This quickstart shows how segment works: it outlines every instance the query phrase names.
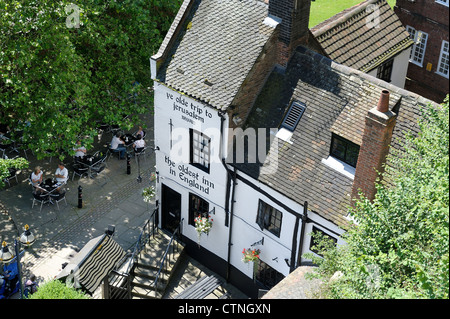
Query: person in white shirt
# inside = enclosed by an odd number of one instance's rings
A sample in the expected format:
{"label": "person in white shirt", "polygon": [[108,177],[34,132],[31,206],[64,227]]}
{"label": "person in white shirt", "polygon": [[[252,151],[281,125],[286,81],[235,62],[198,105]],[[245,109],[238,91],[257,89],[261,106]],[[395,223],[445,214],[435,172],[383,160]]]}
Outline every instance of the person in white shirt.
{"label": "person in white shirt", "polygon": [[61,186],[67,182],[68,178],[68,171],[66,167],[65,169],[65,164],[61,162],[58,165],[58,167],[55,173],[55,177],[57,182],[58,190],[60,189],[60,185]]}
{"label": "person in white shirt", "polygon": [[33,186],[37,186],[42,183],[43,178],[43,174],[39,166],[37,166],[34,171],[31,175],[31,181]]}
{"label": "person in white shirt", "polygon": [[125,159],[125,154],[126,150],[125,143],[120,137],[120,133],[118,132],[113,138],[111,142],[111,150],[118,152],[120,152],[120,159]]}
{"label": "person in white shirt", "polygon": [[34,186],[35,192],[41,193],[43,192],[42,188],[39,187],[43,180],[43,174],[39,166],[37,166],[34,171],[31,175],[30,177],[33,188]]}
{"label": "person in white shirt", "polygon": [[133,147],[136,153],[140,151],[137,149],[141,149],[145,147],[146,145],[145,141],[142,139],[141,135],[138,134],[136,137],[136,141],[133,143]]}
{"label": "person in white shirt", "polygon": [[75,157],[79,157],[81,159],[85,156],[86,152],[86,148],[85,147],[81,145],[81,141],[79,140],[78,139],[76,147],[73,148],[73,149],[75,152]]}

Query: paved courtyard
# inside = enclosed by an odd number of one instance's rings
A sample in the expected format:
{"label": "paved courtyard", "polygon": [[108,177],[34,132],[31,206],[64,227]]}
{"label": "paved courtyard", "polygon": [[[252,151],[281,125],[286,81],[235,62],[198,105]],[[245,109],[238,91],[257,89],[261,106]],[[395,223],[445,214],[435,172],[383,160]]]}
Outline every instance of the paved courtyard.
{"label": "paved courtyard", "polygon": [[[73,172],[68,164],[69,178],[67,185],[66,206],[64,201],[59,203],[60,210],[54,205],[43,205],[41,213],[39,203],[32,208],[33,198],[30,185],[27,179],[34,167],[39,165],[44,173],[44,179],[52,177],[57,167],[58,159],[38,160],[28,152],[30,167],[22,171],[18,176],[19,183],[12,179],[11,184],[0,191],[0,203],[4,204],[6,210],[0,209],[0,241],[5,241],[12,246],[15,240],[23,231],[26,223],[37,238],[35,244],[26,250],[21,260],[24,277],[28,277],[32,272],[40,283],[53,278],[62,270],[62,265],[70,261],[89,240],[103,234],[110,224],[115,226],[114,238],[125,251],[132,251],[144,224],[155,207],[155,203],[145,203],[141,195],[142,189],[152,184],[150,177],[154,170],[155,160],[153,152],[148,152],[145,159],[141,159],[140,172],[143,181],[138,182],[138,168],[135,159],[131,158],[131,174],[127,174],[127,161],[113,156],[108,160],[106,169],[94,178],[81,178],[76,175],[72,181]],[[209,271],[194,261],[188,260],[183,263],[188,268],[185,273],[196,274],[190,281],[194,281]],[[111,141],[112,133],[105,133],[96,139],[94,150],[88,150],[88,154],[103,148]],[[147,127],[146,143],[154,147],[152,124],[149,119],[143,118]],[[82,187],[83,208],[78,208],[78,186]],[[237,292],[239,298],[244,297]]]}

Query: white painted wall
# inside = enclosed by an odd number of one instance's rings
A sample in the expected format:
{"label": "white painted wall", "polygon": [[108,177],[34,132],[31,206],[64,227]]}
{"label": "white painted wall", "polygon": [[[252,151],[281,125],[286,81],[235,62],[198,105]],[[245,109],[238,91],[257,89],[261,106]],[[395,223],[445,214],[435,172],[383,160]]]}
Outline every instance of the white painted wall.
{"label": "white painted wall", "polygon": [[[408,68],[409,63],[410,49],[406,49],[408,50],[404,50],[394,58],[392,74],[390,83],[400,88],[404,88],[406,80],[406,76]],[[377,68],[367,73],[375,77],[377,76]]]}
{"label": "white painted wall", "polygon": [[[212,230],[208,236],[202,235],[200,241],[200,245],[224,260],[228,260],[228,251],[229,227],[225,226],[226,215],[225,211],[227,172],[222,163],[220,126],[221,128],[221,118],[216,110],[200,102],[155,81],[154,87],[155,97],[155,146],[160,147],[156,154],[156,169],[159,173],[157,196],[161,199],[161,183],[182,194],[182,202],[183,234],[193,241],[197,241],[197,234],[194,227],[188,224],[189,204],[189,193],[193,193],[208,201],[210,211],[215,208]],[[261,260],[285,276],[289,274],[289,268],[284,259],[290,260],[296,217],[272,201],[261,193],[259,189],[267,193],[300,214],[303,214],[303,206],[279,193],[275,190],[239,171],[239,174],[256,185],[257,189],[252,188],[240,180],[236,186],[235,193],[235,203],[233,211],[232,232],[230,260],[232,265],[252,279],[253,269],[251,264],[243,264],[242,259],[242,250],[259,241],[264,237],[264,244],[253,247],[261,250]],[[189,164],[189,128],[193,128],[211,137],[211,168],[209,174]],[[280,238],[265,229],[261,230],[256,220],[260,199],[283,213]],[[203,178],[215,186],[208,189],[199,189],[191,186],[181,177],[186,176],[186,169],[193,173],[198,175],[197,183],[202,185]],[[309,211],[309,217],[318,223],[338,233],[343,233],[337,226]],[[309,251],[310,237],[306,235],[303,247],[303,253]],[[172,131],[173,143],[172,151],[170,147],[170,119],[174,127]],[[300,219],[297,237],[297,245],[300,245],[301,221]],[[313,224],[309,222],[306,226],[305,235],[311,232]],[[228,127],[228,117],[223,126]],[[339,239],[338,244],[344,243]]]}
{"label": "white painted wall", "polygon": [[[243,248],[251,248],[250,246],[264,237],[264,245],[258,245],[253,247],[261,250],[260,259],[276,270],[286,276],[289,274],[290,269],[284,259],[291,259],[293,237],[296,219],[294,215],[287,211],[257,190],[238,180],[238,185],[236,186],[235,205],[233,213],[233,220],[231,264],[250,277],[253,277],[252,268],[241,262]],[[283,215],[280,237],[278,237],[266,229],[261,230],[256,221],[260,199],[280,211]],[[308,216],[313,222],[306,223],[305,231],[302,253],[309,252],[310,242],[311,237],[306,234],[311,233],[313,225],[318,228],[338,239],[338,245],[346,243],[335,234],[329,232],[331,230],[339,234],[344,232],[331,222],[308,210]],[[303,214],[304,210],[303,206],[277,192],[273,189],[241,172],[237,173],[250,181],[260,189],[290,208],[299,214]],[[301,223],[303,223],[300,218],[298,229],[297,238],[297,245],[300,245]],[[299,250],[297,246],[296,255],[297,258]],[[303,258],[302,261],[309,261]]]}
{"label": "white painted wall", "polygon": [[[221,156],[220,152],[221,140],[220,130],[221,120],[216,110],[200,102],[155,81],[154,87],[155,121],[155,145],[160,148],[156,153],[156,169],[159,173],[159,182],[156,196],[161,199],[161,182],[182,195],[183,234],[193,241],[197,241],[197,233],[192,225],[188,225],[189,209],[189,193],[193,193],[209,202],[209,211],[215,209],[215,215],[213,215],[213,227],[209,235],[201,237],[201,245],[225,260],[227,255],[228,231],[225,226],[225,205],[227,173],[221,162]],[[189,128],[193,128],[211,137],[211,165],[209,174],[189,164],[190,143],[189,134]],[[172,132],[173,146],[170,150],[170,139],[171,135],[170,120],[172,120],[173,127]],[[205,188],[201,189],[189,184],[190,180]],[[197,178],[191,177],[189,173],[196,174]]]}

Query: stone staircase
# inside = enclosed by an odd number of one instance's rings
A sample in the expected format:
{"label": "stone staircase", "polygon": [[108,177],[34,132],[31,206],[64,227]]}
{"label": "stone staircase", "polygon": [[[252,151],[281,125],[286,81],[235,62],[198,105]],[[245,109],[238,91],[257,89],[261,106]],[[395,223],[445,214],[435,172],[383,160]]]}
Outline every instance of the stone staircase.
{"label": "stone staircase", "polygon": [[[165,291],[175,268],[178,264],[184,249],[184,245],[175,238],[169,248],[171,238],[164,232],[160,230],[151,238],[150,242],[142,251],[137,262],[135,263],[131,272],[132,279],[131,286],[132,299],[161,299]],[[154,288],[156,278],[160,269],[162,258],[168,248],[169,252],[167,255],[156,284],[156,289]]]}

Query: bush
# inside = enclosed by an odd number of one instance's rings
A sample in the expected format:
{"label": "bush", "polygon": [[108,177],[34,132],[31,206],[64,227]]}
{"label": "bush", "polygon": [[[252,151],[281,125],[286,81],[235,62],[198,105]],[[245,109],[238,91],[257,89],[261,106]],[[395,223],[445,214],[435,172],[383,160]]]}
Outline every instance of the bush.
{"label": "bush", "polygon": [[65,284],[65,283],[58,280],[54,280],[47,282],[42,285],[38,289],[34,294],[30,295],[28,299],[91,299],[90,296],[80,291],[70,287]]}

